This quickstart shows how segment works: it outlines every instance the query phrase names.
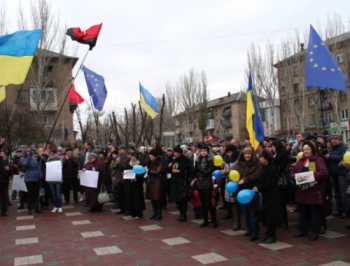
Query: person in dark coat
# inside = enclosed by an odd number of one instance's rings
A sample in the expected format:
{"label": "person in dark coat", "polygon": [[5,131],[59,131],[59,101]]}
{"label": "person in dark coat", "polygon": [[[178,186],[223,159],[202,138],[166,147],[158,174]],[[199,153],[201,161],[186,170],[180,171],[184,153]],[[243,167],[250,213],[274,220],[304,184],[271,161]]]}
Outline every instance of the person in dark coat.
{"label": "person in dark coat", "polygon": [[308,235],[309,227],[311,230],[311,235],[309,236],[309,240],[313,241],[317,240],[319,236],[320,224],[321,209],[325,199],[325,181],[330,177],[324,161],[317,153],[318,147],[316,142],[312,141],[304,141],[302,148],[303,150],[303,156],[292,168],[290,174],[291,178],[295,179],[295,174],[309,171],[313,171],[316,182],[299,185],[296,188],[296,193],[295,200],[298,204],[300,224],[300,230],[292,236],[296,237],[303,237]]}
{"label": "person in dark coat", "polygon": [[9,165],[8,160],[6,160],[6,156],[4,150],[1,150],[0,153],[0,194],[1,210],[2,216],[7,216],[7,212],[8,194],[8,189],[9,181],[11,174],[10,166]]}
{"label": "person in dark coat", "polygon": [[167,150],[166,154],[167,162],[167,170],[166,168],[167,177],[164,182],[164,192],[163,209],[165,205],[166,207],[167,205],[167,200],[170,201],[171,195],[171,177],[173,162],[174,157],[173,148],[169,147]]}
{"label": "person in dark coat", "polygon": [[263,149],[259,155],[259,160],[262,166],[255,186],[253,190],[258,193],[262,193],[265,208],[260,214],[263,224],[267,227],[267,231],[265,237],[261,240],[265,244],[270,244],[276,242],[276,227],[280,225],[283,221],[282,206],[280,198],[280,193],[277,185],[278,183],[278,174],[273,163],[272,162],[274,158],[271,152],[267,149]]}
{"label": "person in dark coat", "polygon": [[213,228],[218,228],[218,223],[216,217],[216,210],[212,203],[212,197],[213,185],[212,174],[214,170],[214,165],[213,161],[214,155],[209,151],[209,147],[205,145],[201,145],[201,149],[200,154],[197,158],[195,166],[194,173],[197,177],[197,183],[198,191],[202,206],[202,211],[204,220],[200,227],[204,227],[209,226],[208,211],[209,211],[211,215],[212,223]]}
{"label": "person in dark coat", "polygon": [[148,175],[147,179],[146,192],[146,198],[150,200],[152,205],[153,215],[149,219],[156,221],[162,219],[162,213],[163,191],[163,173],[164,171],[162,153],[161,155],[157,149],[152,149],[149,153],[149,160],[147,163]]}
{"label": "person in dark coat", "polygon": [[188,176],[190,168],[190,162],[188,158],[183,155],[183,150],[179,147],[175,147],[173,151],[174,153],[174,159],[172,163],[171,178],[171,191],[170,202],[176,202],[176,205],[180,213],[180,217],[175,221],[183,222],[187,220],[187,215],[188,199],[184,198],[181,198],[183,191],[189,184],[189,180]]}
{"label": "person in dark coat", "polygon": [[73,156],[73,152],[71,148],[68,148],[65,150],[65,154],[62,160],[63,168],[63,172],[64,192],[65,202],[68,203],[70,202],[70,191],[72,187],[73,193],[73,198],[75,203],[79,202],[78,201],[79,180],[77,176],[78,170],[78,161]]}
{"label": "person in dark coat", "polygon": [[98,203],[98,195],[100,192],[102,183],[103,184],[105,184],[106,180],[106,176],[105,165],[103,162],[97,160],[97,155],[94,153],[90,153],[88,156],[88,161],[84,166],[83,171],[87,170],[100,172],[99,173],[98,178],[98,183],[97,188],[85,187],[85,197],[86,205],[91,207],[90,208],[90,212],[98,211],[102,211],[103,204]]}
{"label": "person in dark coat", "polygon": [[[135,178],[130,180],[125,180],[125,209],[129,212],[131,217],[136,218],[143,218],[143,212],[145,209],[145,202],[143,190],[144,174],[135,175]],[[125,170],[132,170],[135,165],[140,165],[140,161],[139,161],[136,153],[132,153],[130,156],[130,161],[128,166],[126,166]]]}
{"label": "person in dark coat", "polygon": [[[274,155],[273,163],[278,173],[278,177],[285,175],[288,179],[289,182],[289,177],[288,169],[289,163],[289,156],[287,153],[285,145],[279,140],[274,140],[271,145],[271,150]],[[285,186],[287,187],[279,187],[281,203],[282,205],[283,218],[283,222],[282,226],[286,231],[289,227],[288,216],[287,208],[287,204],[289,200],[288,197],[289,193],[288,192],[289,186]],[[287,183],[290,184],[290,182]]]}

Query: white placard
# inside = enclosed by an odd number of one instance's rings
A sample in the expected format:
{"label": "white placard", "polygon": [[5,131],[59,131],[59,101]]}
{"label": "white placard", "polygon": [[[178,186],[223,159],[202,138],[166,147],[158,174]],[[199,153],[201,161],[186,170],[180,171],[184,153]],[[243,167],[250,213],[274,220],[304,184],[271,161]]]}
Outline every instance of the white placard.
{"label": "white placard", "polygon": [[134,172],[132,171],[134,170],[124,170],[123,180],[124,179],[135,179],[136,176]]}
{"label": "white placard", "polygon": [[88,170],[84,171],[80,170],[79,173],[80,181],[80,185],[93,188],[97,188],[98,183],[98,179],[99,173],[98,171],[92,171]]}
{"label": "white placard", "polygon": [[296,173],[295,176],[296,184],[299,185],[314,182],[315,180],[314,173],[313,171],[310,171],[306,172]]}
{"label": "white placard", "polygon": [[55,161],[47,162],[46,165],[46,181],[49,182],[62,182],[62,163],[60,159],[59,161]]}
{"label": "white placard", "polygon": [[24,183],[24,178],[19,176],[20,175],[14,175],[13,177],[12,186],[12,190],[16,190],[23,191],[27,192],[27,188],[25,182]]}
{"label": "white placard", "polygon": [[167,173],[167,179],[170,179],[171,177],[171,173]]}

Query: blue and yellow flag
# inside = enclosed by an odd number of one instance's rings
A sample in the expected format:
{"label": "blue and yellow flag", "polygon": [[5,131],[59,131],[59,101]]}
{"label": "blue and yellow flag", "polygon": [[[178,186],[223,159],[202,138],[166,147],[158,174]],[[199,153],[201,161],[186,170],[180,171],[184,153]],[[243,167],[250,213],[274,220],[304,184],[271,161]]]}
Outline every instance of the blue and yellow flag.
{"label": "blue and yellow flag", "polygon": [[4,101],[6,97],[6,87],[1,85],[0,86],[0,102]]}
{"label": "blue and yellow flag", "polygon": [[139,83],[140,91],[140,101],[143,106],[144,110],[146,111],[148,115],[150,115],[153,120],[158,114],[158,104],[156,100],[141,84],[142,83]]}
{"label": "blue and yellow flag", "polygon": [[28,30],[18,31],[12,34],[6,35],[0,37],[0,84],[5,86],[9,84],[22,84],[25,80],[30,67],[32,63],[33,58],[38,46],[39,41],[42,33],[41,29],[37,30]]}
{"label": "blue and yellow flag", "polygon": [[259,113],[255,97],[253,91],[251,74],[249,74],[248,87],[247,94],[246,121],[246,127],[249,134],[251,144],[254,149],[258,148],[259,143],[264,137],[264,132]]}

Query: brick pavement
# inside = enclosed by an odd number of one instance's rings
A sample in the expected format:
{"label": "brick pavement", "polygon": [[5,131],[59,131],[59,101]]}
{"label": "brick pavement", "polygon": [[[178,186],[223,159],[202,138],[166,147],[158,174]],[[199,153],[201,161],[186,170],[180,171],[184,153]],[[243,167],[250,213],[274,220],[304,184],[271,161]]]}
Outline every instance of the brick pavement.
{"label": "brick pavement", "polygon": [[[147,209],[144,213],[145,219],[132,219],[115,214],[110,202],[101,213],[89,213],[82,203],[65,205],[62,213],[52,213],[48,209],[41,214],[28,215],[23,211],[17,211],[16,206],[19,201],[13,201],[13,206],[9,208],[8,217],[0,217],[0,265],[155,265],[246,265],[350,265],[349,239],[350,231],[344,228],[344,223],[350,220],[341,220],[337,218],[328,218],[328,224],[329,232],[313,243],[306,238],[297,239],[292,237],[297,219],[297,213],[288,213],[292,225],[288,231],[277,229],[278,243],[270,245],[262,245],[259,241],[251,242],[244,236],[245,230],[235,232],[231,230],[232,221],[219,219],[225,215],[225,211],[218,211],[219,226],[216,230],[210,227],[198,228],[198,220],[191,221],[194,215],[190,207],[188,213],[189,221],[181,223],[175,221],[178,215],[174,204],[169,204],[168,209],[163,211],[163,220],[155,222],[146,219],[150,216],[150,204],[146,203]],[[261,227],[261,236],[265,229]]]}

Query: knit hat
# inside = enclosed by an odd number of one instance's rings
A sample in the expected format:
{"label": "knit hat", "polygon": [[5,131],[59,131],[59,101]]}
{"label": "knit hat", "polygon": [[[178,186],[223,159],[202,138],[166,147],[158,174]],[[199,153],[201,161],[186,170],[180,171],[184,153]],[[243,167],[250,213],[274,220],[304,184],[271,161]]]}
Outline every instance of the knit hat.
{"label": "knit hat", "polygon": [[155,157],[157,157],[159,154],[158,150],[154,149],[153,149],[148,153],[151,155]]}
{"label": "knit hat", "polygon": [[316,142],[312,140],[305,140],[303,143],[302,147],[304,148],[305,146],[309,146],[311,149],[313,154],[317,154],[318,146]]}
{"label": "knit hat", "polygon": [[89,159],[95,158],[98,156],[94,153],[89,153],[88,158]]}
{"label": "knit hat", "polygon": [[133,153],[129,156],[134,157],[137,159],[138,159],[138,157],[137,153]]}
{"label": "knit hat", "polygon": [[228,152],[233,152],[233,154],[236,150],[236,147],[232,144],[230,144],[226,146],[225,151]]}
{"label": "knit hat", "polygon": [[183,154],[183,150],[179,147],[177,146],[173,149],[173,153],[174,152],[178,153]]}
{"label": "knit hat", "polygon": [[209,154],[209,147],[206,145],[201,145],[201,149],[204,150],[206,150]]}

